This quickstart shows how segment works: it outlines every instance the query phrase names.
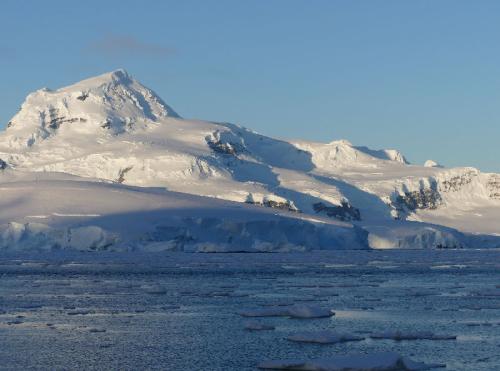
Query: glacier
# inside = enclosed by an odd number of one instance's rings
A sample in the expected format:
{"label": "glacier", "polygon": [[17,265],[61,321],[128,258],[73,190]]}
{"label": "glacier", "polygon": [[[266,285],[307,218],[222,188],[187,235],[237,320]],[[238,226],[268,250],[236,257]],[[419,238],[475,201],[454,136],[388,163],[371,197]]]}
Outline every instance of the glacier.
{"label": "glacier", "polygon": [[0,136],[0,185],[3,197],[0,202],[0,249],[77,250],[227,252],[307,251],[316,249],[465,248],[500,247],[500,174],[483,173],[475,168],[446,168],[431,160],[422,166],[410,164],[401,152],[393,149],[374,150],[339,139],[325,143],[270,138],[236,124],[185,119],[151,90],[140,83],[123,70],[117,70],[57,90],[41,89],[30,94]]}

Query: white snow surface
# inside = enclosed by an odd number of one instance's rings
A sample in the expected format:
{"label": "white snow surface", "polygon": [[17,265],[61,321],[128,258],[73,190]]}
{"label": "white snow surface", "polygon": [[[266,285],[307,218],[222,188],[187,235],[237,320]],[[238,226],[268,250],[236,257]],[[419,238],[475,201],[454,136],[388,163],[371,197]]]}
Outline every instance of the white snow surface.
{"label": "white snow surface", "polygon": [[[80,233],[92,235],[92,248],[99,249],[120,244],[156,250],[165,249],[165,240],[142,243],[146,226],[142,219],[159,217],[155,205],[163,205],[165,214],[159,219],[176,220],[176,227],[188,232],[177,236],[171,248],[195,251],[281,251],[332,248],[359,248],[500,247],[500,174],[487,174],[473,168],[444,168],[429,162],[425,166],[411,165],[398,150],[374,150],[342,140],[323,143],[277,139],[261,135],[238,125],[197,120],[183,119],[155,93],[138,82],[122,69],[56,90],[42,89],[29,95],[0,137],[0,168],[8,168],[0,174],[1,187],[9,188],[14,172],[20,178],[14,198],[25,208],[2,207],[2,234],[10,244],[44,234],[60,242],[70,239],[72,248],[84,248],[76,242]],[[87,231],[45,229],[65,224],[65,228],[75,228],[81,220],[86,220]],[[133,217],[135,235],[123,226],[130,223]],[[207,235],[201,232],[215,229],[220,233]],[[149,200],[143,203],[137,201],[137,195]],[[205,205],[214,212],[207,217]],[[72,189],[69,193],[61,192],[59,188]],[[196,243],[190,239],[196,229]],[[15,194],[10,188],[2,194]],[[49,242],[39,242],[40,246],[49,246]],[[236,209],[239,219],[232,220]],[[72,174],[73,178],[54,173]],[[240,202],[234,204],[214,199]],[[304,228],[302,233],[297,232],[297,226]]]}
{"label": "white snow surface", "polygon": [[256,251],[304,251],[314,249],[367,249],[366,232],[360,228],[344,222],[318,218],[314,220],[307,215],[240,203],[168,191],[161,188],[136,187],[81,178],[60,173],[22,173],[18,171],[5,170],[1,175],[0,188],[2,195],[0,202],[0,249],[35,249],[42,250],[65,249],[90,250],[133,250],[152,251],[175,250],[199,252]]}
{"label": "white snow surface", "polygon": [[442,166],[433,160],[427,160],[424,164],[425,167],[442,167]]}

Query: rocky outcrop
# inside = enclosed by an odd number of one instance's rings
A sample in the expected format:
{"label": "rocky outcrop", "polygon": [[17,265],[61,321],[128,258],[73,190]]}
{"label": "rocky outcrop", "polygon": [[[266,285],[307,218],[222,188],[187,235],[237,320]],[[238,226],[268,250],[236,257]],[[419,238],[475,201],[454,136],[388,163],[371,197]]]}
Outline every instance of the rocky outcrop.
{"label": "rocky outcrop", "polygon": [[268,207],[277,209],[290,211],[295,212],[300,212],[300,210],[295,206],[293,202],[289,200],[276,197],[264,196],[266,197],[258,197],[250,193],[246,198],[245,203]]}
{"label": "rocky outcrop", "polygon": [[43,122],[42,125],[45,128],[55,130],[59,128],[62,124],[66,123],[83,122],[88,122],[85,118],[76,117],[68,118],[59,114],[59,109],[52,108],[45,112],[41,113],[41,118]]}
{"label": "rocky outcrop", "polygon": [[328,206],[321,202],[316,203],[312,206],[315,212],[325,214],[329,217],[333,217],[343,221],[361,221],[361,214],[359,210],[351,205],[346,201],[342,199],[341,205],[337,206]]}
{"label": "rocky outcrop", "polygon": [[81,101],[85,101],[89,96],[89,93],[85,92],[82,92],[81,95],[80,95],[75,98]]}
{"label": "rocky outcrop", "polygon": [[393,204],[398,211],[406,211],[413,212],[420,209],[426,209],[433,210],[438,208],[442,201],[440,193],[434,188],[426,188],[415,191],[407,191],[402,194],[396,194]]}
{"label": "rocky outcrop", "polygon": [[497,199],[500,200],[500,175],[496,174],[491,174],[487,182],[487,187],[490,193],[489,192],[489,197],[493,199]]}
{"label": "rocky outcrop", "polygon": [[213,141],[207,140],[207,143],[211,149],[215,152],[222,154],[229,155],[236,155],[237,152],[234,145],[230,143],[224,143],[219,140],[220,141]]}
{"label": "rocky outcrop", "polygon": [[133,166],[130,166],[119,170],[118,178],[116,179],[117,183],[123,183],[125,180],[125,176],[131,169],[132,171]]}
{"label": "rocky outcrop", "polygon": [[293,203],[288,200],[284,201],[286,202],[282,202],[271,200],[264,200],[262,204],[264,206],[274,208],[291,211],[296,212],[299,210],[293,205]]}
{"label": "rocky outcrop", "polygon": [[464,186],[471,183],[476,176],[477,178],[477,171],[470,170],[462,174],[453,176],[440,182],[439,187],[441,191],[446,192],[456,192],[460,190]]}
{"label": "rocky outcrop", "polygon": [[[221,154],[234,156],[240,153],[244,152],[244,144],[240,143],[235,140],[231,140],[231,138],[226,137],[228,133],[221,133],[220,131],[216,131],[210,135],[206,136],[205,140],[210,148],[215,152]],[[235,138],[233,139],[239,139],[241,142],[241,138]]]}

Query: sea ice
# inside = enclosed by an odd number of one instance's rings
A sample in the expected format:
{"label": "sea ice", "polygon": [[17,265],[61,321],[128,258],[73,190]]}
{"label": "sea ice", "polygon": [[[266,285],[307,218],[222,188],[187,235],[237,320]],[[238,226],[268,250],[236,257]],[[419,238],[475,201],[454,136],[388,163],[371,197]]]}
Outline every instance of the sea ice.
{"label": "sea ice", "polygon": [[274,317],[287,316],[289,315],[288,308],[286,307],[268,307],[270,308],[255,309],[240,311],[239,310],[238,314],[244,317]]}
{"label": "sea ice", "polygon": [[344,356],[336,356],[326,359],[319,359],[310,361],[300,360],[280,360],[263,362],[256,367],[263,369],[298,370],[315,371],[394,371],[399,370],[404,371],[427,370],[433,368],[447,366],[440,364],[428,364],[417,362],[393,352],[388,352],[384,353],[360,354]]}
{"label": "sea ice", "polygon": [[330,317],[336,314],[331,309],[319,307],[312,305],[293,305],[288,307],[271,307],[248,310],[238,312],[241,316],[248,317],[277,317],[279,316],[297,318],[301,319],[314,318],[321,318]]}
{"label": "sea ice", "polygon": [[338,333],[330,331],[321,331],[317,332],[304,332],[293,334],[287,337],[288,340],[295,342],[311,343],[328,344],[333,344],[343,342],[356,341],[360,341],[364,340],[364,337],[354,336],[354,335]]}
{"label": "sea ice", "polygon": [[457,336],[453,335],[438,335],[428,331],[414,332],[390,331],[369,335],[373,339],[390,339],[398,341],[405,340],[455,340]]}
{"label": "sea ice", "polygon": [[295,305],[289,308],[289,316],[295,318],[321,318],[334,316],[335,314],[331,309],[310,305]]}

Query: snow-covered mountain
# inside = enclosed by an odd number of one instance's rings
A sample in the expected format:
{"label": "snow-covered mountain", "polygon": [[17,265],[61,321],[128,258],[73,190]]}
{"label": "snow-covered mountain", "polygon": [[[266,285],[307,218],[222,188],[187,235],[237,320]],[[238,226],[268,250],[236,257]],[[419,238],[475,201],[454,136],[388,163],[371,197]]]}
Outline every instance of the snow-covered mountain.
{"label": "snow-covered mountain", "polygon": [[9,173],[44,172],[66,173],[81,177],[105,180],[110,193],[119,184],[144,187],[161,187],[169,191],[258,205],[265,209],[279,209],[280,215],[293,218],[319,218],[327,223],[349,223],[368,232],[366,244],[376,248],[407,247],[479,247],[500,246],[500,205],[500,174],[487,174],[473,168],[445,168],[430,160],[423,166],[411,165],[398,150],[376,150],[355,146],[344,140],[322,143],[286,140],[271,138],[234,124],[183,119],[153,92],[136,81],[122,69],[57,90],[43,89],[30,94],[0,136],[0,163]]}

